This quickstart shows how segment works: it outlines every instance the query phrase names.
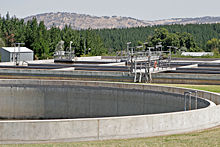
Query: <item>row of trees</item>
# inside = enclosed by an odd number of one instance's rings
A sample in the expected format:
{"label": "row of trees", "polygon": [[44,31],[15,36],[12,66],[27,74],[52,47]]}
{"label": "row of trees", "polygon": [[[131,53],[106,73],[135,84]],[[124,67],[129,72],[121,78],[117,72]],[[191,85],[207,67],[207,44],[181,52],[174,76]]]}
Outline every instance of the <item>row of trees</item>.
{"label": "row of trees", "polygon": [[189,33],[183,32],[185,33],[169,33],[167,29],[163,28],[158,28],[160,29],[155,29],[153,36],[149,36],[147,40],[148,44],[148,46],[156,46],[160,41],[164,47],[165,50],[167,50],[169,45],[170,46],[177,47],[179,49],[191,51],[199,51],[201,50],[197,45],[192,35]]}
{"label": "row of trees", "polygon": [[6,17],[0,17],[0,46],[14,46],[14,43],[19,42],[25,43],[25,46],[33,50],[35,54],[35,59],[43,59],[52,57],[54,53],[55,48],[59,41],[63,40],[65,42],[64,47],[66,50],[69,46],[70,41],[72,41],[72,48],[74,48],[77,56],[84,54],[84,49],[88,54],[88,49],[91,48],[90,55],[100,55],[106,53],[106,51],[100,37],[93,31],[89,29],[80,31],[78,30],[74,30],[69,26],[65,26],[65,28],[61,30],[55,26],[48,30],[42,21],[39,24],[35,18],[25,23],[23,19],[19,19],[15,17],[10,18],[9,14],[7,14]]}
{"label": "row of trees", "polygon": [[65,43],[63,48],[68,49],[70,41],[73,41],[72,46],[75,50],[76,55],[79,56],[83,55],[85,51],[91,55],[100,55],[105,54],[110,52],[114,53],[121,50],[126,48],[126,42],[132,42],[131,46],[141,45],[144,42],[148,42],[148,46],[154,46],[160,42],[165,46],[165,50],[167,49],[166,46],[175,46],[182,49],[189,51],[212,51],[219,52],[220,45],[219,41],[220,35],[220,24],[203,24],[175,25],[158,26],[140,27],[135,28],[113,29],[106,29],[94,30],[90,29],[86,30],[74,30],[69,26],[65,26],[62,30],[54,26],[50,29],[45,28],[44,22],[38,23],[35,18],[25,23],[23,19],[19,19],[15,17],[10,17],[8,13],[5,17],[0,17],[0,46],[14,46],[14,42],[20,42],[25,43],[25,46],[33,50],[35,54],[35,59],[43,59],[52,57],[58,43],[62,39]]}
{"label": "row of trees", "polygon": [[[169,32],[168,37],[166,34],[167,40],[169,42],[169,41],[173,43],[166,43],[164,42],[162,43],[169,44],[175,44],[175,46],[187,48],[188,51],[199,51],[197,50],[212,51],[207,46],[207,41],[212,39],[213,38],[220,38],[220,24],[194,24],[180,25],[176,24],[174,25],[164,25],[141,27],[134,28],[112,29],[105,29],[97,30],[96,29],[97,35],[98,33],[105,43],[105,47],[113,50],[117,50],[122,48],[126,48],[126,42],[133,42],[132,46],[134,46],[138,45],[138,42],[145,42],[150,40],[152,40],[154,44],[159,40],[155,38],[159,37],[161,40],[160,36],[157,36],[158,32],[158,31],[167,34],[167,30]],[[155,42],[151,39],[150,38],[152,38],[157,40]]]}

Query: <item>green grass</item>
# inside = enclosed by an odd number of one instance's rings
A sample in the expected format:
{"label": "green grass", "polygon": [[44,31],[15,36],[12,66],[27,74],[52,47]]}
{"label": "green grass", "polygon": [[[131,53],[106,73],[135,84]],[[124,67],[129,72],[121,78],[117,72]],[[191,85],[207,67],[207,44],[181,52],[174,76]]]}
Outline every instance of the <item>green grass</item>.
{"label": "green grass", "polygon": [[213,92],[220,93],[220,85],[195,85],[181,84],[160,84],[158,85],[167,86],[178,87],[189,88],[193,89],[202,90]]}
{"label": "green grass", "polygon": [[[183,134],[164,136],[153,137],[145,138],[139,138],[131,139],[117,140],[95,141],[84,142],[64,143],[58,143],[36,144],[29,144],[7,145],[0,145],[0,147],[219,147],[220,145],[220,127],[216,127],[218,128],[214,128],[206,130],[194,132]],[[180,87],[197,89],[220,93],[220,85],[197,85],[177,84],[161,84],[159,85],[169,86]]]}

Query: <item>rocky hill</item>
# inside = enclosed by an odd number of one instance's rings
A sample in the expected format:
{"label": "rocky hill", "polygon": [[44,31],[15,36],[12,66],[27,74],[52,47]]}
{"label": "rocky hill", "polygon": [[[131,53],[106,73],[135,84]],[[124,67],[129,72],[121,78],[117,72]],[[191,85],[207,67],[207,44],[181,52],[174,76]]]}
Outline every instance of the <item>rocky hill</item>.
{"label": "rocky hill", "polygon": [[164,25],[179,24],[205,24],[220,23],[220,17],[214,17],[206,16],[204,17],[188,18],[178,18],[166,19],[162,20],[150,21],[143,21],[146,23],[153,25]]}
{"label": "rocky hill", "polygon": [[104,16],[100,17],[82,14],[72,13],[62,12],[59,12],[55,13],[47,13],[31,16],[24,18],[25,22],[35,17],[37,18],[38,22],[43,21],[48,28],[50,28],[54,25],[62,29],[66,24],[71,25],[73,29],[86,29],[90,28],[94,29],[111,28],[126,28],[142,26],[160,25],[181,24],[199,24],[216,23],[220,23],[220,17],[209,17],[211,16],[192,18],[176,18],[160,20],[151,21],[143,20],[139,20],[134,18],[128,17],[114,16],[108,17],[110,16]]}
{"label": "rocky hill", "polygon": [[151,25],[146,22],[129,17],[112,16],[112,17],[105,16],[99,17],[82,14],[70,13],[63,12],[59,12],[57,13],[48,13],[40,14],[33,16],[27,17],[23,20],[27,21],[35,17],[37,18],[38,22],[40,21],[44,21],[45,25],[49,28],[53,26],[54,25],[60,27],[58,28],[62,28],[66,25],[64,24],[70,25],[75,29],[86,29],[90,28],[94,29],[109,28],[120,28],[144,26]]}

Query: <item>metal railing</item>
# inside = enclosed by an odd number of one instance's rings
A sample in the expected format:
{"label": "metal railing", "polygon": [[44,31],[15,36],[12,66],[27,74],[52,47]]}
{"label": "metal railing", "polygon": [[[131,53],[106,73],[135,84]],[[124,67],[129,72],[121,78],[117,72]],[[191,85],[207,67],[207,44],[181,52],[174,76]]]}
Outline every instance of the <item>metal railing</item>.
{"label": "metal railing", "polygon": [[191,110],[192,108],[192,94],[194,94],[195,98],[195,109],[198,109],[198,91],[186,91],[188,92],[184,92],[184,111],[187,111],[187,96],[188,98],[188,110]]}

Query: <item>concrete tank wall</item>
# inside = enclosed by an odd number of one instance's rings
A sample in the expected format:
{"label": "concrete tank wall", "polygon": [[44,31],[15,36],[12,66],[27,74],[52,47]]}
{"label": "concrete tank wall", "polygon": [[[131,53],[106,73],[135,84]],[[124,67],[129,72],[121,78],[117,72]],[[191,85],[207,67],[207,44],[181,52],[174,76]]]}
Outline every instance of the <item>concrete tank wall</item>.
{"label": "concrete tank wall", "polygon": [[[147,90],[130,89],[114,88],[102,87],[80,86],[70,86],[52,85],[34,85],[30,84],[22,85],[9,85],[2,85],[0,88],[0,118],[5,119],[40,119],[63,118],[82,118],[116,116],[141,115],[146,114],[164,113],[169,112],[184,111],[184,96],[182,95],[163,92]],[[210,103],[202,99],[198,99],[198,108],[203,108],[208,106]],[[192,109],[194,109],[195,103],[195,97],[192,100]]]}
{"label": "concrete tank wall", "polygon": [[[216,106],[213,102],[206,100],[210,104],[208,107],[196,110],[157,114],[141,115],[131,116],[115,117],[95,118],[73,119],[40,120],[8,120],[0,121],[0,143],[6,143],[15,141],[16,143],[21,142],[41,142],[64,141],[100,140],[105,139],[113,139],[137,137],[143,137],[168,134],[179,133],[212,127],[220,124],[220,106]],[[27,84],[47,86],[48,85],[65,86],[69,87],[70,85],[74,87],[74,85],[83,86],[104,88],[118,88],[126,90],[130,90],[151,91],[165,93],[182,94],[190,89],[166,87],[149,85],[132,84],[114,83],[92,82],[66,81],[46,81],[24,80],[0,80],[1,86],[6,87],[8,84],[14,87],[23,85],[23,89]],[[202,91],[198,91],[198,95],[203,98],[215,101],[218,105],[220,101],[220,94]]]}

